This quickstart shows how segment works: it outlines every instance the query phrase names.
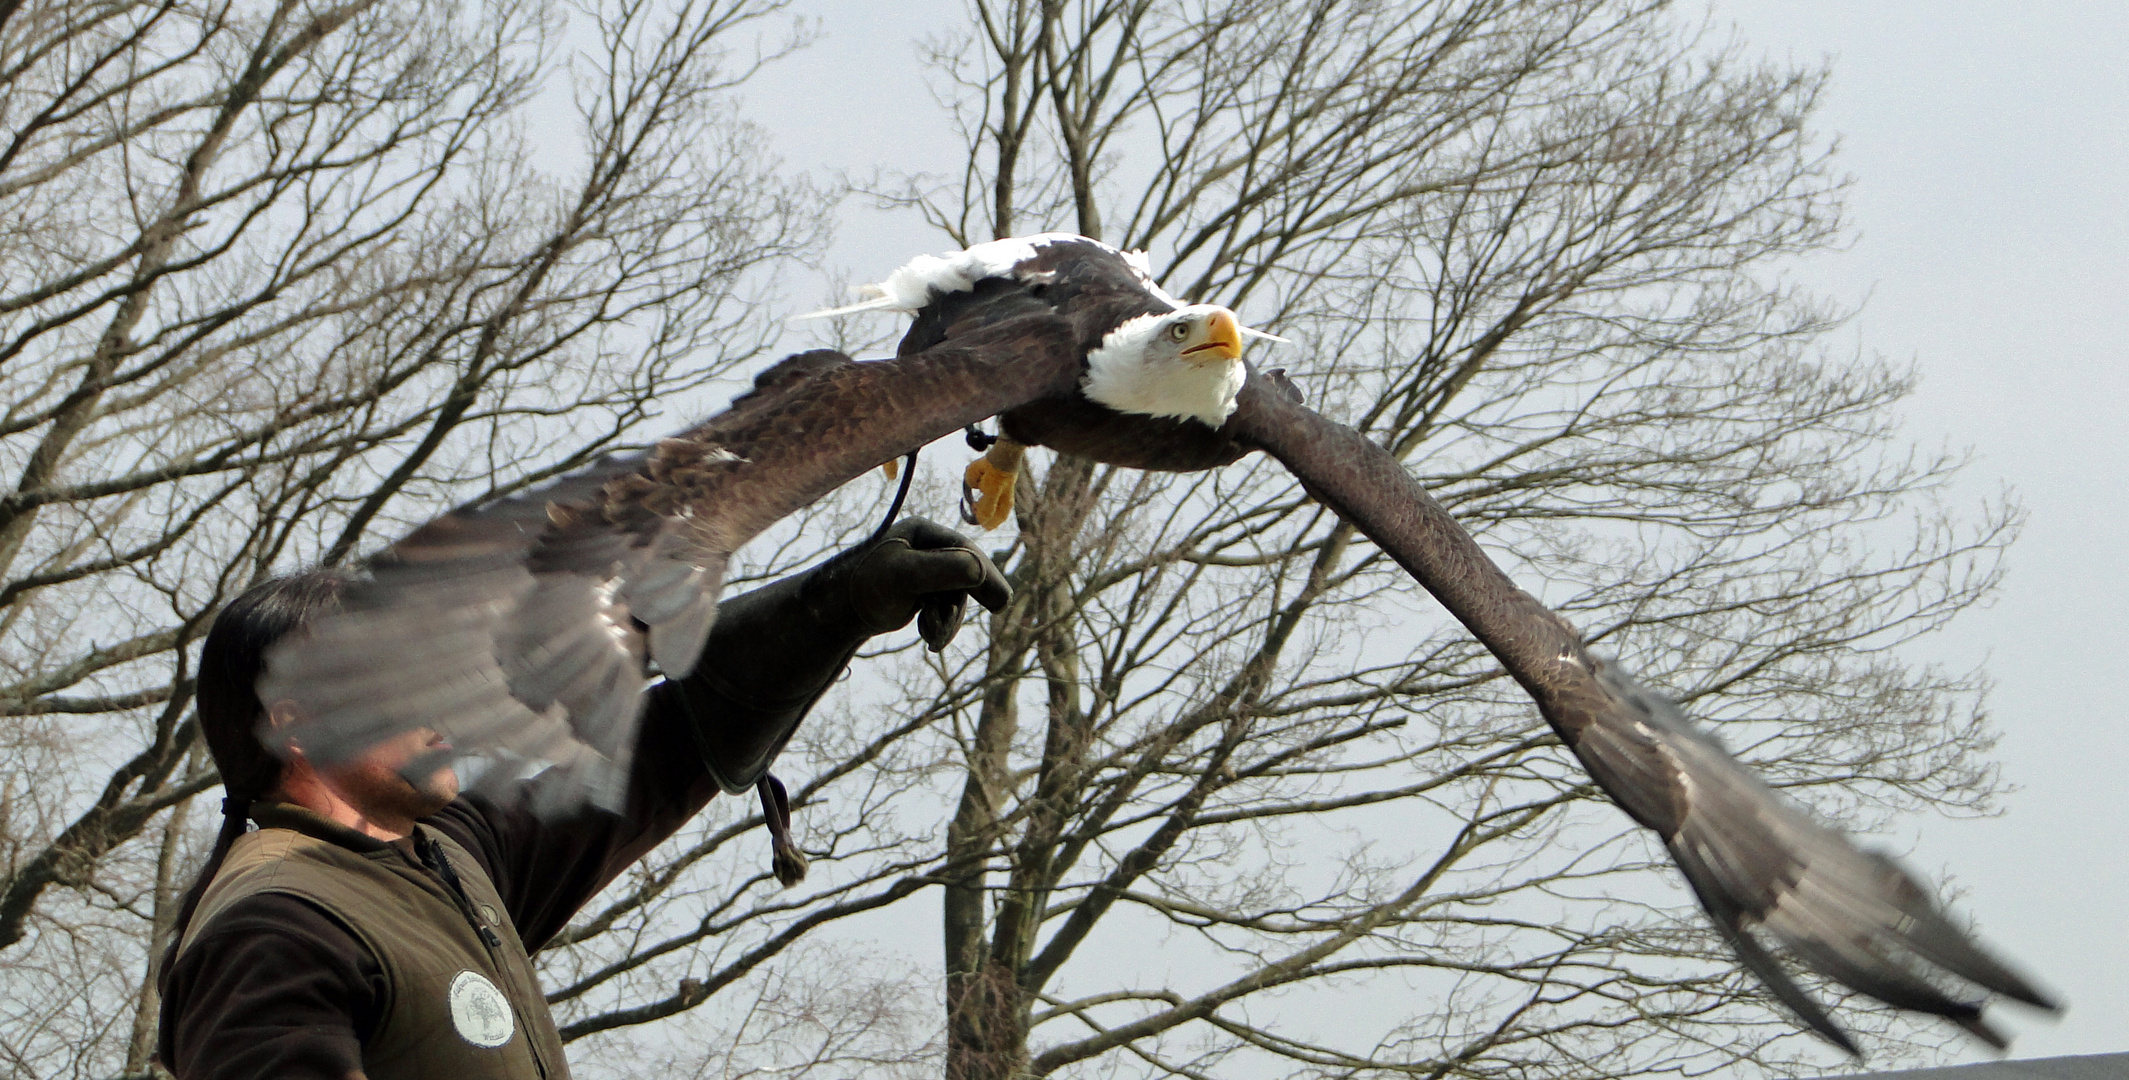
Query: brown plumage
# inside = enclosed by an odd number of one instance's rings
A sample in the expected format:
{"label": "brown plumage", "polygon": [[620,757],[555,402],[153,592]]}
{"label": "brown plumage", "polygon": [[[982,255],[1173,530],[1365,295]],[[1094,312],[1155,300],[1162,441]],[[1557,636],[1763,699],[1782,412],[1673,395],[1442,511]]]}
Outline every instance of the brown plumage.
{"label": "brown plumage", "polygon": [[504,775],[525,761],[552,761],[577,777],[577,794],[616,804],[647,654],[667,673],[687,671],[711,619],[726,557],[773,521],[907,450],[995,414],[1008,437],[1130,467],[1176,471],[1215,468],[1256,449],[1279,459],[1320,499],[1393,557],[1494,653],[1604,790],[1632,817],[1661,836],[1703,905],[1747,965],[1816,1032],[1853,1052],[1854,1045],[1753,936],[1764,929],[1813,969],[1896,1006],[1947,1016],[1999,1047],[1976,998],[1940,988],[1946,976],[2047,1009],[2055,1004],[1947,921],[1921,886],[1883,856],[1861,851],[1768,787],[1668,703],[1586,648],[1572,627],[1515,586],[1395,459],[1353,430],[1311,412],[1281,373],[1249,371],[1222,423],[1127,415],[1087,400],[1085,359],[1128,321],[1178,308],[1120,253],[1090,242],[1045,237],[1020,261],[927,292],[895,360],[857,364],[836,353],[805,353],[774,366],[727,412],[636,457],[608,461],[541,491],[458,510],[416,531],[372,562],[372,579],[350,592],[348,610],[272,651],[263,699],[293,698],[312,719],[305,750],[322,757],[349,754],[398,731],[435,726],[463,753],[498,759]]}
{"label": "brown plumage", "polygon": [[[1998,1049],[2007,1042],[1982,1019],[1979,995],[1956,996],[1941,986],[1945,975],[2047,1010],[2057,1003],[1976,945],[1938,909],[1927,889],[1883,855],[1862,850],[1768,786],[1665,698],[1641,686],[1614,663],[1589,652],[1572,626],[1513,584],[1460,525],[1387,453],[1363,436],[1308,409],[1283,373],[1251,371],[1230,415],[1217,429],[1193,421],[1122,415],[1077,395],[1041,398],[1003,414],[1000,429],[1014,440],[1138,468],[1184,471],[1219,467],[1255,449],[1277,458],[1320,500],[1386,551],[1478,638],[1527,692],[1592,777],[1630,817],[1659,834],[1702,905],[1745,964],[1811,1029],[1853,1054],[1859,1049],[1754,936],[1763,929],[1817,972],[1893,1005],[1947,1017]],[[909,354],[1053,304],[1072,318],[1083,347],[1093,347],[1104,330],[1137,315],[1172,309],[1176,301],[1139,285],[1137,271],[1100,246],[1052,243],[1012,274],[932,299],[900,346]]]}
{"label": "brown plumage", "polygon": [[2043,1009],[2057,1009],[2055,1001],[1984,951],[1942,914],[1925,888],[1884,855],[1862,850],[1775,791],[1663,697],[1641,686],[1616,664],[1589,651],[1571,625],[1514,585],[1462,528],[1388,454],[1353,430],[1309,411],[1268,380],[1252,378],[1223,434],[1277,458],[1309,485],[1310,492],[1388,552],[1485,645],[1525,690],[1600,787],[1632,818],[1659,834],[1702,905],[1749,969],[1814,1031],[1853,1054],[1859,1049],[1753,935],[1764,929],[1809,968],[1892,1005],[1947,1017],[1999,1049],[2008,1045],[1982,1018],[1980,996],[1950,993],[1940,985],[1944,974]]}
{"label": "brown plumage", "polygon": [[[709,628],[728,555],[775,521],[891,458],[1035,396],[1069,394],[1078,375],[1078,350],[1067,325],[1052,313],[1033,313],[889,363],[859,363],[827,350],[796,355],[766,370],[730,410],[639,455],[610,459],[538,491],[458,509],[412,533],[368,562],[369,576],[346,592],[343,610],[269,650],[261,701],[292,700],[307,722],[289,732],[316,761],[341,761],[398,732],[435,727],[451,742],[450,755],[488,758],[488,776],[509,777],[531,762],[550,762],[575,780],[549,786],[559,812],[586,797],[604,806],[619,806],[649,656],[665,674],[686,674]],[[428,758],[409,765],[410,774],[442,764]]]}

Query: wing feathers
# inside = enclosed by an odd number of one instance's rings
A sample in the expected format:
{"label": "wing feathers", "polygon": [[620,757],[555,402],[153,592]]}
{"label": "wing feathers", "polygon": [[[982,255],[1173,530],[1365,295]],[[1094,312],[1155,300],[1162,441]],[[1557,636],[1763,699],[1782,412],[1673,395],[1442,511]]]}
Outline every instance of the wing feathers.
{"label": "wing feathers", "polygon": [[1999,1046],[2000,1036],[1979,1020],[1980,1002],[1960,999],[1938,983],[1954,977],[2047,1009],[2055,1003],[1970,941],[1940,913],[1928,892],[1886,857],[1857,850],[1845,837],[1811,818],[1754,775],[1672,705],[1585,649],[1572,628],[1513,585],[1469,536],[1389,455],[1357,433],[1304,409],[1279,385],[1254,374],[1223,434],[1277,456],[1320,499],[1384,548],[1481,640],[1531,696],[1600,786],[1635,819],[1659,833],[1702,904],[1746,964],[1778,998],[1818,1033],[1853,1053],[1856,1047],[1752,936],[1755,927],[1773,935],[1793,956],[1825,975],[1895,1006],[1943,1015]]}
{"label": "wing feathers", "polygon": [[1711,881],[1706,867],[1695,852],[1672,846],[1671,851],[1684,876],[1714,924],[1744,964],[1778,1000],[1815,1032],[1851,1054],[1860,1055],[1860,1050],[1823,1008],[1797,985],[1780,963],[1757,942],[1743,925],[1743,914],[1722,889]]}
{"label": "wing feathers", "polygon": [[285,733],[322,765],[346,760],[401,732],[429,728],[446,734],[455,754],[488,759],[481,783],[500,786],[542,762],[558,774],[537,786],[542,812],[563,813],[587,800],[612,809],[621,807],[648,655],[670,676],[691,671],[711,624],[728,554],[760,530],[889,458],[1030,400],[1073,393],[1080,367],[1073,327],[1046,310],[1016,316],[910,356],[864,365],[827,350],[801,354],[773,365],[724,413],[639,455],[606,459],[536,491],[461,508],[417,530],[370,562],[369,576],[343,593],[343,609],[269,649],[261,699],[295,701],[305,722]]}
{"label": "wing feathers", "polygon": [[711,580],[721,581],[724,568],[720,559],[717,566],[699,568],[697,573],[675,588],[674,594],[688,597],[687,605],[671,609],[666,616],[650,623],[648,632],[650,653],[662,674],[671,678],[681,678],[692,672],[715,618],[717,593],[706,585]]}

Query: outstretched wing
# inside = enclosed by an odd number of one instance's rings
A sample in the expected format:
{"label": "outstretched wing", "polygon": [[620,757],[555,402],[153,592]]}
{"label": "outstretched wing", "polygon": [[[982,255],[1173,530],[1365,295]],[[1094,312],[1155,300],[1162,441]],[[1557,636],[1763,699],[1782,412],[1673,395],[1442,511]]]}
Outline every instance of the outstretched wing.
{"label": "outstretched wing", "polygon": [[1763,929],[1812,969],[1890,1004],[1950,1018],[2001,1049],[2006,1042],[1981,1020],[1981,1001],[1954,997],[1941,986],[1943,972],[2040,1008],[2055,1009],[2055,1002],[1980,949],[1941,913],[1925,889],[1887,857],[1858,849],[1846,836],[1818,822],[1761,780],[1667,701],[1587,649],[1572,626],[1513,584],[1469,535],[1389,454],[1359,433],[1306,409],[1281,375],[1252,372],[1236,411],[1220,434],[1279,459],[1321,500],[1390,554],[1480,640],[1523,687],[1598,784],[1636,821],[1658,832],[1699,899],[1748,967],[1819,1034],[1855,1054],[1856,1046],[1753,936]]}
{"label": "outstretched wing", "polygon": [[[283,733],[321,763],[345,760],[400,733],[429,727],[446,736],[449,756],[480,756],[490,764],[483,776],[508,779],[536,761],[561,769],[568,782],[543,785],[555,813],[588,799],[611,809],[621,806],[648,656],[668,675],[690,671],[712,620],[726,560],[745,540],[860,474],[917,446],[1030,400],[1072,394],[1080,372],[1074,329],[1053,312],[1033,310],[891,361],[860,363],[826,350],[794,356],[770,368],[728,411],[641,454],[608,460],[535,492],[460,508],[416,530],[369,562],[367,575],[344,593],[342,609],[271,648],[258,692],[264,702],[293,701],[301,721]],[[408,767],[410,775],[444,763],[431,758]]]}
{"label": "outstretched wing", "polygon": [[[1755,935],[1764,930],[1816,971],[1896,1006],[1947,1016],[2000,1048],[2004,1041],[1980,1019],[1981,1003],[1946,991],[1950,976],[2046,1009],[2057,1007],[2028,982],[1982,951],[1942,915],[1925,889],[1886,857],[1862,851],[1773,790],[1670,704],[1585,647],[1574,628],[1514,585],[1466,533],[1388,454],[1355,431],[1311,412],[1283,376],[1252,371],[1229,421],[1216,432],[1183,420],[1120,415],[1077,396],[1046,395],[1001,416],[1001,426],[1014,440],[1139,468],[1186,470],[1216,467],[1257,448],[1281,460],[1314,495],[1386,550],[1491,650],[1601,786],[1631,817],[1660,834],[1700,901],[1747,966],[1819,1034],[1854,1053],[1856,1046],[1790,977]],[[1049,235],[971,248],[949,274],[922,272],[932,263],[913,263],[893,302],[870,305],[916,315],[902,351],[920,350],[1050,306],[1071,320],[1085,348],[1130,317],[1177,306],[1151,279],[1142,260],[1082,238]]]}

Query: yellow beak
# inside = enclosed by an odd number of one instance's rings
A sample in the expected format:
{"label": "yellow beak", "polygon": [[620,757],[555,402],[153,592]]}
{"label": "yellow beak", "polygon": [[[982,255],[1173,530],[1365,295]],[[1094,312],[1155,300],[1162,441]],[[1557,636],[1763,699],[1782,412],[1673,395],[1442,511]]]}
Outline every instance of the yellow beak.
{"label": "yellow beak", "polygon": [[1224,310],[1215,312],[1195,325],[1191,337],[1181,352],[1182,357],[1198,364],[1229,363],[1238,360],[1242,352],[1240,328],[1233,314]]}

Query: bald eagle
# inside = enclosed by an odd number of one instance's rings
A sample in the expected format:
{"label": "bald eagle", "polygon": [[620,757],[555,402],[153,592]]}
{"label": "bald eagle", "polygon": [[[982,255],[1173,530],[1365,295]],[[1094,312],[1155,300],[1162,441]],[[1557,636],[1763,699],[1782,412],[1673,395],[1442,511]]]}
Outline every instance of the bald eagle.
{"label": "bald eagle", "polygon": [[1982,1001],[1944,986],[1949,978],[2050,1010],[2057,1005],[1949,922],[1923,886],[1883,855],[1861,850],[1772,789],[1667,701],[1585,646],[1573,627],[1515,586],[1395,459],[1357,432],[1310,411],[1283,373],[1257,371],[1238,358],[1246,328],[1225,309],[1181,304],[1154,284],[1143,260],[1084,238],[1047,234],[913,263],[887,278],[860,309],[910,311],[916,318],[893,360],[863,363],[823,350],[777,363],[724,413],[639,455],[610,460],[539,491],[461,508],[418,529],[374,559],[342,611],[272,650],[260,695],[298,701],[306,751],[328,762],[400,732],[430,726],[448,734],[453,753],[516,763],[544,761],[566,771],[580,797],[617,804],[648,659],[669,675],[689,671],[711,619],[728,555],[782,516],[921,444],[996,415],[1004,438],[1135,468],[1186,471],[1220,467],[1254,450],[1268,453],[1407,570],[1493,653],[1596,781],[1630,817],[1659,834],[1703,907],[1743,961],[1810,1029],[1854,1054],[1858,1048],[1758,940],[1763,930],[1810,968],[1895,1006],[1947,1017],[1999,1048],[2005,1040],[1981,1019]]}
{"label": "bald eagle", "polygon": [[[1120,415],[1193,421],[1207,429],[1219,429],[1233,412],[1245,375],[1240,359],[1244,337],[1280,342],[1286,339],[1243,325],[1234,312],[1217,304],[1183,304],[1160,287],[1143,252],[1125,252],[1074,234],[1048,233],[986,242],[956,253],[920,256],[877,283],[861,286],[866,301],[800,316],[810,319],[884,310],[918,317],[897,351],[907,356],[942,341],[945,326],[977,310],[986,321],[1032,309],[1001,298],[998,285],[1009,282],[1025,289],[1023,296],[1055,306],[1080,306],[1102,333],[1086,354],[1080,398]],[[992,441],[985,455],[966,467],[964,520],[985,529],[996,528],[1011,514],[1014,481],[1027,443],[1009,429]],[[1147,459],[1133,464],[1181,471],[1211,467],[1195,460]],[[1090,288],[1105,300],[1099,313],[1084,307]]]}

